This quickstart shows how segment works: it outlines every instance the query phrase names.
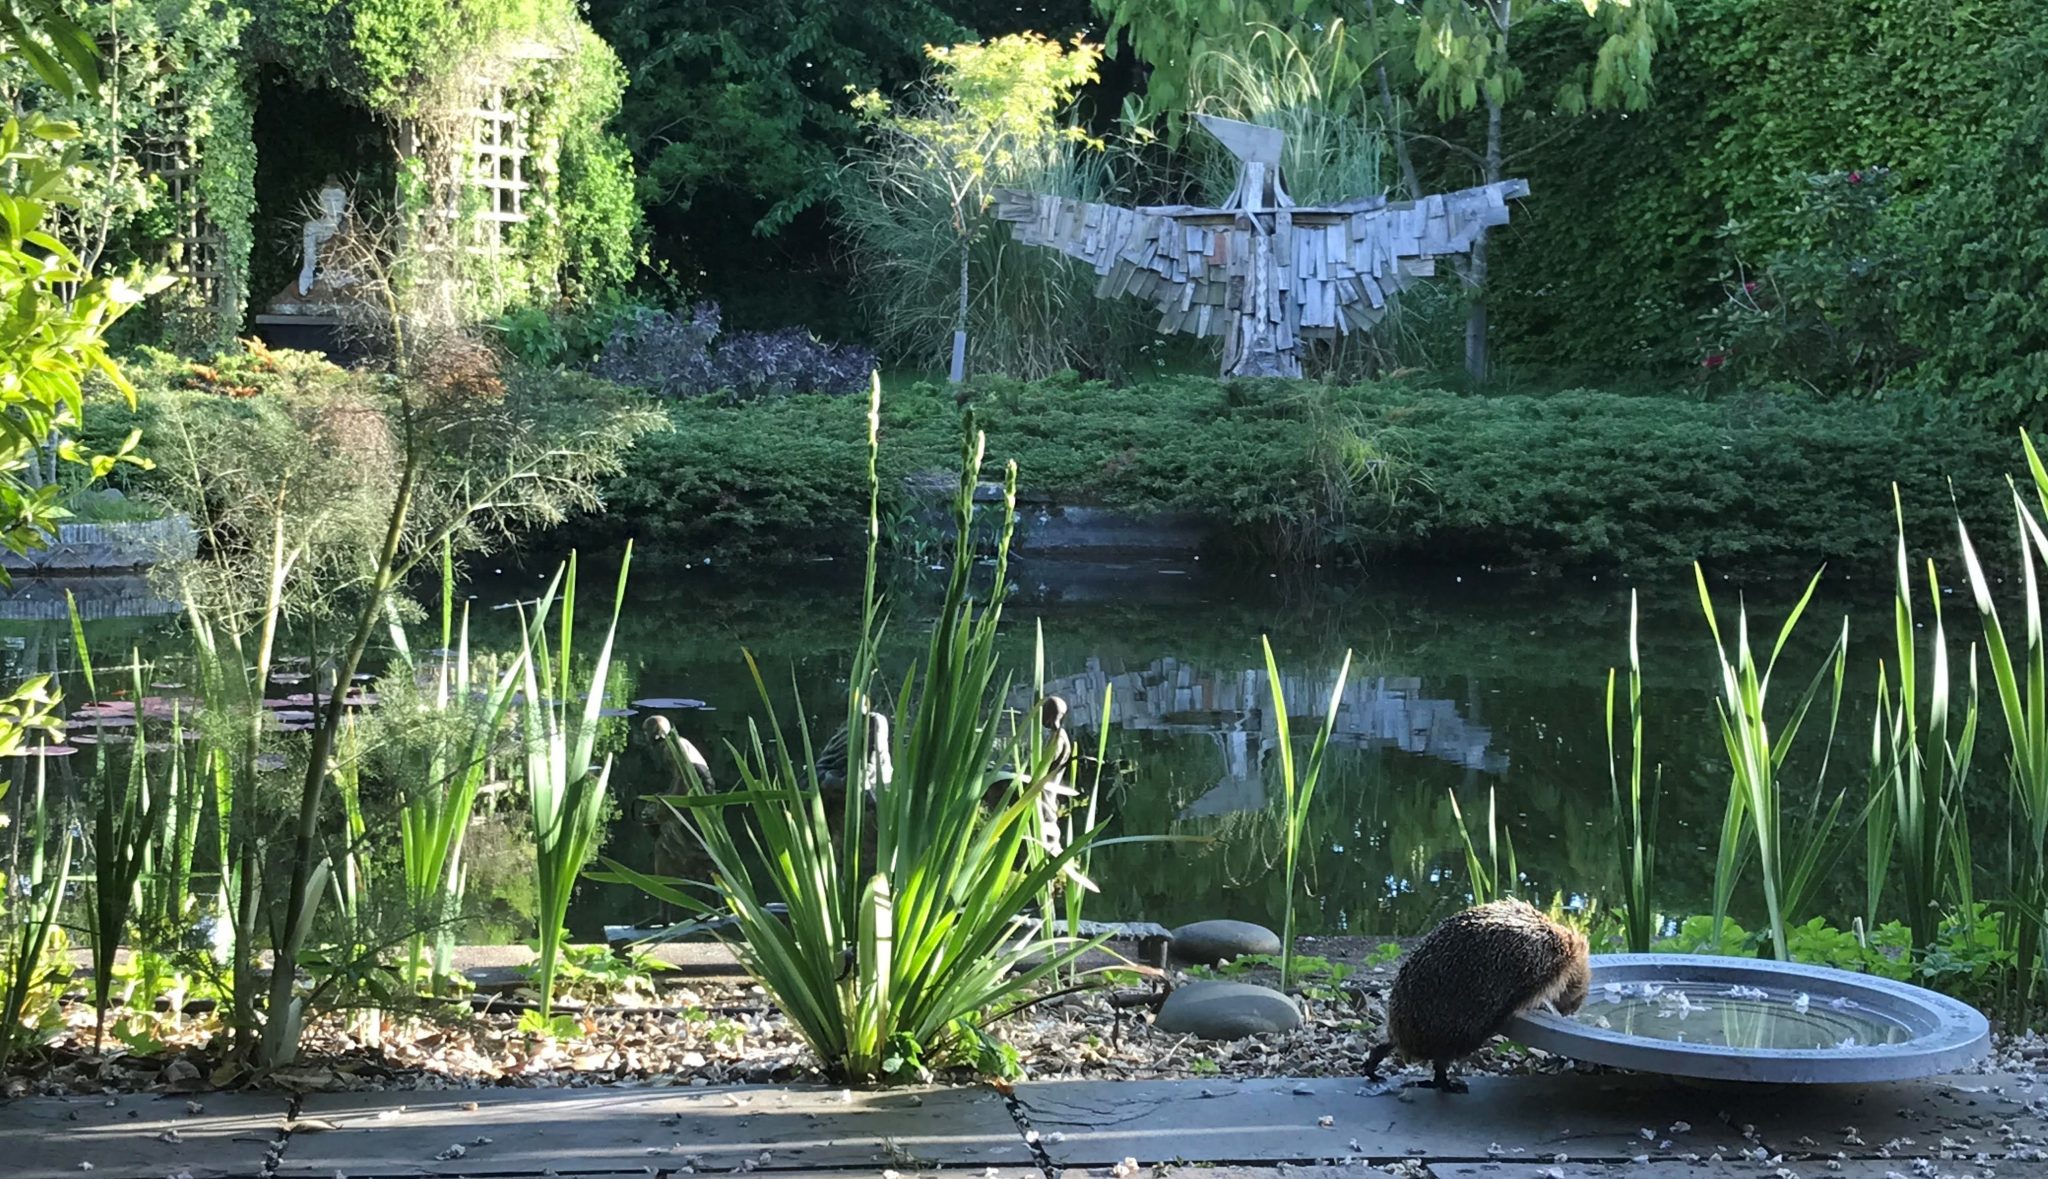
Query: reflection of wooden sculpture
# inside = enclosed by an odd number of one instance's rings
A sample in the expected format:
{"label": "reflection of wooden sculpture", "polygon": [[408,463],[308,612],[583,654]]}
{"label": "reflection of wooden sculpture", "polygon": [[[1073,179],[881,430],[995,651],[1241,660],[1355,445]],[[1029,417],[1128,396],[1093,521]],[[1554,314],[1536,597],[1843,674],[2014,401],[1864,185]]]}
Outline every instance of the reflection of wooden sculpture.
{"label": "reflection of wooden sculpture", "polygon": [[1370,328],[1385,312],[1387,301],[1414,277],[1432,275],[1436,257],[1466,254],[1487,228],[1508,222],[1507,199],[1528,195],[1528,183],[1516,179],[1395,204],[1381,196],[1356,198],[1325,207],[1298,207],[1286,193],[1279,172],[1283,135],[1278,130],[1206,116],[1197,117],[1242,163],[1238,188],[1222,207],[1166,206],[1133,209],[1005,189],[998,191],[994,216],[1011,224],[1018,241],[1057,249],[1095,267],[1098,296],[1132,295],[1150,300],[1161,309],[1160,331],[1224,337],[1222,375],[1299,377],[1301,342]]}

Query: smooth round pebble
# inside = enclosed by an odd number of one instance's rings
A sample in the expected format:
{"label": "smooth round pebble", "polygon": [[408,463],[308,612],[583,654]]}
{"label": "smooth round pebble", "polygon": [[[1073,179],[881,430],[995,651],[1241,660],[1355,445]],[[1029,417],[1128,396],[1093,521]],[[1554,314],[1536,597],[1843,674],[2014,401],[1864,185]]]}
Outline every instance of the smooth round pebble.
{"label": "smooth round pebble", "polygon": [[1171,932],[1170,949],[1173,960],[1182,964],[1211,965],[1247,955],[1279,955],[1282,948],[1279,936],[1266,927],[1243,921],[1220,919],[1195,922],[1175,929]]}
{"label": "smooth round pebble", "polygon": [[1234,1040],[1253,1035],[1292,1030],[1302,1024],[1301,1010],[1289,997],[1273,989],[1253,984],[1202,979],[1176,988],[1162,1004],[1154,1025],[1162,1031],[1210,1040]]}

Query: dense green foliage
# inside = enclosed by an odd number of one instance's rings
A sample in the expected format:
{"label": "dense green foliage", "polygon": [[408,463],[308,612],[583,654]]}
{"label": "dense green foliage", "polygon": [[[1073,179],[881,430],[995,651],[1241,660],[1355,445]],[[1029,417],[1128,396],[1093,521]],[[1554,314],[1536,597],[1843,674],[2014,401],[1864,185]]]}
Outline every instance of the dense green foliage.
{"label": "dense green foliage", "polygon": [[[1520,363],[1593,371],[1626,368],[1694,369],[1728,341],[1701,315],[1726,308],[1733,291],[1772,261],[1835,269],[1838,294],[1890,259],[1875,278],[1892,350],[1926,354],[1926,363],[1893,381],[1938,395],[1981,395],[2009,415],[2031,402],[2013,311],[1987,316],[1978,300],[2009,308],[2031,300],[2032,286],[2014,205],[2024,206],[2040,182],[2026,155],[2046,97],[2036,83],[2042,53],[2032,12],[2005,0],[1943,8],[1899,0],[1865,0],[1824,10],[1752,0],[1706,0],[1686,7],[1681,34],[1659,53],[1655,105],[1631,116],[1557,121],[1530,133],[1535,148],[1514,166],[1533,186],[1496,258],[1495,315],[1502,347]],[[1885,174],[1890,208],[1860,243],[1839,236],[1811,242],[1807,177],[1840,177]],[[1532,25],[1524,60],[1579,54],[1581,33],[1564,20]]]}
{"label": "dense green foliage", "polygon": [[795,322],[846,330],[858,322],[843,313],[849,278],[839,269],[839,245],[827,215],[832,183],[846,153],[865,137],[851,104],[855,95],[878,90],[892,96],[919,79],[926,65],[923,48],[1028,30],[1063,40],[1089,26],[1089,0],[1043,0],[999,5],[967,0],[883,0],[854,6],[786,0],[677,4],[654,0],[593,0],[589,20],[620,54],[631,81],[618,123],[637,166],[656,260],[699,292],[718,296],[740,326],[775,326]]}
{"label": "dense green foliage", "polygon": [[[240,45],[251,16],[245,5],[198,0],[75,1],[64,5],[106,49],[99,88],[66,91],[50,84],[18,57],[0,64],[0,91],[14,110],[34,110],[78,128],[76,137],[25,141],[20,148],[45,165],[64,170],[73,197],[55,212],[54,223],[87,266],[198,263],[214,281],[211,290],[180,282],[124,326],[128,335],[139,329],[181,346],[216,347],[228,339],[226,323],[238,324],[247,293],[254,164],[248,139],[247,62]],[[195,222],[203,260],[184,257]],[[197,164],[180,192],[169,173]]]}
{"label": "dense green foliage", "polygon": [[[1196,513],[1216,528],[1218,544],[1275,556],[1359,554],[1679,571],[1694,558],[1772,568],[1884,562],[1892,540],[1890,483],[1900,483],[1912,533],[1932,544],[1951,534],[1949,479],[1966,505],[1996,505],[2018,444],[1959,420],[1925,423],[1888,404],[1816,401],[1794,394],[1753,394],[1709,402],[1575,390],[1547,396],[1470,397],[1392,382],[1336,389],[1181,378],[1119,388],[1067,378],[1031,384],[992,380],[970,386],[979,424],[988,431],[990,455],[1019,462],[1027,498],[1040,491],[1060,502]],[[670,407],[675,431],[644,440],[627,474],[612,484],[601,528],[673,550],[726,557],[842,552],[860,536],[861,407],[841,399],[795,398],[731,407],[694,403]],[[950,392],[916,384],[884,398],[885,505],[901,519],[915,506],[901,489],[904,476],[945,470],[956,411]]]}
{"label": "dense green foliage", "polygon": [[499,49],[517,42],[556,43],[572,34],[577,20],[577,5],[567,0],[257,0],[258,36],[274,55],[288,62],[308,82],[332,86],[370,107],[399,116],[418,114],[420,99],[452,77],[481,50]]}

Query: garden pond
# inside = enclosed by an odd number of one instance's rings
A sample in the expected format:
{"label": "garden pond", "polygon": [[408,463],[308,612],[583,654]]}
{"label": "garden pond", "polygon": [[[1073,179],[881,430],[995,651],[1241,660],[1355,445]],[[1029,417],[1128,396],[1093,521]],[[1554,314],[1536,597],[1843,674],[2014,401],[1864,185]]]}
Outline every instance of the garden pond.
{"label": "garden pond", "polygon": [[[1310,811],[1303,934],[1419,934],[1469,898],[1465,850],[1451,801],[1454,793],[1483,852],[1490,798],[1529,896],[1577,902],[1610,888],[1617,869],[1607,733],[1608,668],[1623,669],[1618,735],[1625,760],[1630,587],[1612,579],[1490,572],[1264,574],[1188,562],[1126,564],[1019,563],[1006,619],[1018,707],[1029,705],[1035,644],[1042,632],[1046,690],[1071,702],[1070,730],[1090,750],[1110,691],[1108,753],[1129,766],[1101,800],[1113,835],[1178,834],[1200,841],[1122,844],[1096,854],[1088,918],[1175,923],[1226,916],[1279,926],[1284,896],[1273,714],[1259,639],[1271,637],[1297,735],[1315,732],[1346,649],[1354,654],[1326,772]],[[844,716],[845,675],[858,624],[859,580],[841,565],[818,563],[744,573],[679,562],[636,560],[621,627],[614,703],[654,700],[723,775],[761,702],[741,651],[752,651],[786,722],[792,694],[814,715],[813,740],[823,742]],[[1696,588],[1688,578],[1640,589],[1646,765],[1662,779],[1656,890],[1661,909],[1685,914],[1707,910],[1729,773],[1714,701],[1718,670]],[[1863,797],[1877,658],[1891,654],[1888,586],[1825,582],[1783,656],[1784,709],[1825,658],[1845,613],[1852,619],[1849,681],[1825,788]],[[499,820],[472,837],[469,941],[521,940],[530,934],[533,897],[524,821]],[[644,709],[616,720],[614,790],[620,804],[604,854],[644,869],[656,865],[656,839],[633,800],[671,787],[639,720]],[[512,647],[519,615],[509,604],[534,597],[552,564],[482,569],[469,585],[475,647]],[[887,589],[886,677],[896,684],[918,653],[941,586],[935,574]],[[633,889],[584,881],[571,908],[572,933],[594,941],[606,926],[664,920],[660,907]],[[1762,650],[1805,584],[1783,579],[1714,586],[1727,634],[1743,589]],[[69,626],[55,619],[5,623],[7,672],[26,672],[69,663]],[[89,622],[98,660],[132,647],[175,663],[175,616]],[[1841,925],[1861,909],[1862,839],[1847,839],[1820,908]],[[612,572],[586,561],[583,618],[599,628]],[[1795,752],[1792,776],[1795,798],[1812,798],[1812,772]],[[1972,788],[1988,809],[2005,805],[1989,773]],[[1975,630],[1974,611],[1957,610],[1950,624],[1964,640]],[[1801,743],[1816,766],[1822,716]]]}

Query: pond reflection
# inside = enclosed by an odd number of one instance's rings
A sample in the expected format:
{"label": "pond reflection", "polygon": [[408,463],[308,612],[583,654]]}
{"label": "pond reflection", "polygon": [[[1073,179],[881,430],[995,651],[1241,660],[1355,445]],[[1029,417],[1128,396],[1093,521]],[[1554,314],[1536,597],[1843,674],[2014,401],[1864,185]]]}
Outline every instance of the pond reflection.
{"label": "pond reflection", "polygon": [[[1064,697],[1071,707],[1069,726],[1086,735],[1103,724],[1102,701],[1108,695],[1112,732],[1207,739],[1218,753],[1218,777],[1215,785],[1180,812],[1182,820],[1262,809],[1268,806],[1268,758],[1277,748],[1277,719],[1267,672],[1261,668],[1218,672],[1169,655],[1136,670],[1110,673],[1100,657],[1090,656],[1083,672],[1046,681],[1045,692]],[[1427,696],[1420,676],[1352,675],[1339,701],[1331,746],[1363,752],[1392,749],[1491,774],[1506,772],[1507,756],[1492,748],[1490,731],[1461,712],[1457,701]],[[1282,673],[1282,692],[1296,713],[1291,718],[1295,732],[1314,731],[1323,719],[1315,712],[1329,701],[1334,678]],[[1028,708],[1028,693],[1012,693],[1012,708]]]}
{"label": "pond reflection", "polygon": [[[1276,924],[1283,907],[1275,719],[1259,638],[1271,636],[1298,740],[1315,730],[1346,650],[1357,657],[1339,707],[1332,756],[1309,814],[1303,932],[1413,933],[1466,902],[1465,862],[1450,799],[1481,815],[1492,792],[1530,897],[1580,896],[1606,889],[1614,870],[1604,709],[1607,668],[1626,655],[1627,587],[1514,576],[1345,578],[1313,583],[1144,566],[1046,566],[1019,569],[1020,592],[1004,616],[1014,709],[1030,707],[1033,658],[1043,635],[1046,690],[1069,700],[1071,729],[1084,749],[1106,723],[1108,756],[1130,770],[1105,780],[1104,810],[1114,835],[1179,834],[1201,842],[1115,845],[1097,855],[1088,917],[1166,922],[1228,916]],[[741,650],[752,651],[785,722],[800,699],[822,743],[841,720],[859,593],[832,565],[733,576],[651,559],[639,562],[618,641],[620,699],[687,698],[706,706],[665,713],[730,781],[729,745],[743,745],[762,704]],[[1714,843],[1726,798],[1727,766],[1713,712],[1712,646],[1690,585],[1645,588],[1642,636],[1648,760],[1663,772],[1658,898],[1672,912],[1700,912],[1709,898]],[[476,936],[516,939],[531,899],[522,817],[511,798],[470,862]],[[619,807],[605,854],[642,868],[656,865],[654,834],[637,819],[639,796],[667,792],[669,778],[635,719],[608,721]],[[107,617],[87,624],[95,652],[110,663],[135,650],[163,659],[162,678],[173,680],[184,650],[174,617]],[[472,583],[474,647],[505,650],[516,642],[517,612],[493,607],[532,596],[539,574],[513,567]],[[68,624],[49,619],[0,622],[0,663],[11,676],[67,667],[72,659]],[[933,595],[913,585],[892,588],[882,657],[884,682],[896,685],[922,651]],[[662,917],[659,906],[628,888],[583,882],[570,915],[577,936]],[[1828,786],[1861,790],[1858,745],[1867,745],[1868,703],[1851,684]],[[1823,910],[1847,921],[1863,865],[1852,852],[1820,893]],[[1833,627],[1810,622],[1782,657],[1803,678],[1818,661]],[[1757,625],[1773,625],[1798,588],[1782,582],[1750,587]],[[1864,613],[1851,628],[1873,645],[1889,641],[1879,618]],[[1844,602],[1816,599],[1813,617],[1840,616]]]}

